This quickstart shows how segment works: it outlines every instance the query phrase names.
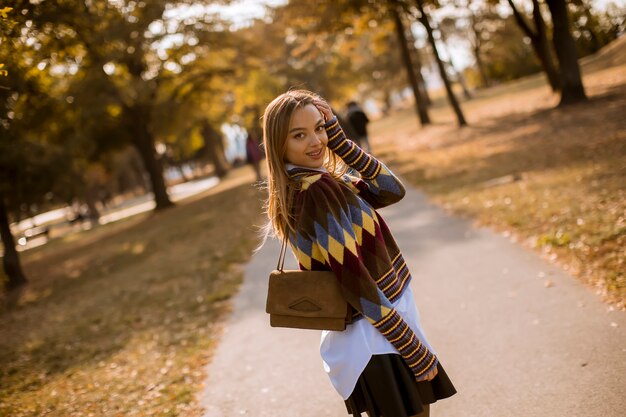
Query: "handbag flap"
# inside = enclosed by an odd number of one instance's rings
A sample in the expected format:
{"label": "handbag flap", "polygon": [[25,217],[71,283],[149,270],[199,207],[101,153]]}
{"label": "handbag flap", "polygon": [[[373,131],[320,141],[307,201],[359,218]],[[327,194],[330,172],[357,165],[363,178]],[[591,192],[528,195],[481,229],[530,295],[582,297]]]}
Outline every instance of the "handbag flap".
{"label": "handbag flap", "polygon": [[266,308],[266,313],[280,315],[294,315],[304,317],[346,318],[348,309],[346,301],[342,294],[339,283],[334,273],[330,271],[275,270],[270,274],[269,287]]}

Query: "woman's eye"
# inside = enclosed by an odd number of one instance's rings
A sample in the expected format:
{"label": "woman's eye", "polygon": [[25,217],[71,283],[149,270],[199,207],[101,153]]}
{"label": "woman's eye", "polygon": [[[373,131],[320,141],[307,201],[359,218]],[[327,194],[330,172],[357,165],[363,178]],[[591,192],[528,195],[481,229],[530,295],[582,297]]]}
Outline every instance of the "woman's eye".
{"label": "woman's eye", "polygon": [[320,131],[324,130],[324,126],[322,125],[321,125],[317,127],[316,130],[316,131]]}
{"label": "woman's eye", "polygon": [[294,135],[294,138],[297,139],[301,139],[305,137],[306,136],[302,133],[298,133]]}

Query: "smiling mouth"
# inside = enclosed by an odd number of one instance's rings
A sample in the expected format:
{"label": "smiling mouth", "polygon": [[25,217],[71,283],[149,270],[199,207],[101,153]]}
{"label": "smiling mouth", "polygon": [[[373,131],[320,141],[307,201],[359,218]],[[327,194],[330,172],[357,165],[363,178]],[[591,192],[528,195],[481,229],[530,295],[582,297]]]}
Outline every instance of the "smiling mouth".
{"label": "smiling mouth", "polygon": [[321,156],[322,152],[323,152],[323,148],[322,147],[319,151],[311,153],[307,153],[307,155],[313,157],[317,157]]}

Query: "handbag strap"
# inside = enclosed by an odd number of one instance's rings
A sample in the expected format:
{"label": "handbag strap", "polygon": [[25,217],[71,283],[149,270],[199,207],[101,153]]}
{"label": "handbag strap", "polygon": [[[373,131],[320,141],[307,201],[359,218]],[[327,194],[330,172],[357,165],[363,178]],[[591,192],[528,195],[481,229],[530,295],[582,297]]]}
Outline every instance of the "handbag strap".
{"label": "handbag strap", "polygon": [[[277,270],[281,271],[282,272],[284,267],[284,263],[286,254],[287,239],[287,235],[286,233],[283,237],[282,241],[281,252],[280,250],[277,266]],[[293,190],[291,187],[287,187],[287,198],[290,202],[293,196]]]}
{"label": "handbag strap", "polygon": [[286,236],[282,239],[282,244],[281,249],[278,260],[277,266],[277,270],[281,271],[282,272],[283,271],[285,258],[286,252],[287,239]]}

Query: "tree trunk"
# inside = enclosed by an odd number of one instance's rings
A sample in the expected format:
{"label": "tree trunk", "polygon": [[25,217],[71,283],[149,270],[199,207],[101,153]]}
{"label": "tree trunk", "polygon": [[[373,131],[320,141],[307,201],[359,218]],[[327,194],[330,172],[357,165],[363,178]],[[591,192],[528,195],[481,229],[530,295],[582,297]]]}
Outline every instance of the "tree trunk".
{"label": "tree trunk", "polygon": [[427,109],[420,91],[418,82],[411,60],[407,40],[405,34],[405,29],[398,11],[397,4],[394,0],[391,5],[390,9],[395,23],[395,27],[398,40],[405,66],[406,72],[414,94],[416,111],[421,124],[422,125],[426,125],[431,123]]}
{"label": "tree trunk", "polygon": [[587,99],[582,82],[575,42],[571,35],[569,28],[569,21],[567,7],[565,0],[546,0],[552,16],[553,26],[553,42],[560,68],[561,94],[560,106],[582,101]]}
{"label": "tree trunk", "polygon": [[454,65],[452,61],[450,61],[450,65],[457,77],[459,83],[462,89],[464,97],[468,100],[472,99],[472,95],[470,92],[468,87],[464,76],[462,72],[459,72]]}
{"label": "tree trunk", "polygon": [[550,84],[553,91],[559,91],[560,85],[558,71],[554,63],[553,56],[550,50],[545,22],[543,18],[538,0],[533,0],[533,19],[537,32],[536,44],[535,48],[546,73]]}
{"label": "tree trunk", "polygon": [[383,107],[382,112],[384,116],[388,116],[390,112],[391,108],[391,93],[389,89],[385,89],[383,93]]}
{"label": "tree trunk", "polygon": [[144,108],[135,107],[127,110],[129,110],[127,115],[132,131],[132,141],[140,156],[144,164],[144,167],[149,176],[150,182],[156,205],[155,210],[161,210],[167,208],[173,205],[168,195],[163,175],[163,170],[160,159],[156,156],[155,142],[148,125],[149,121],[147,115],[148,110]]}
{"label": "tree trunk", "polygon": [[412,46],[409,50],[412,66],[412,67],[416,76],[418,85],[420,90],[420,94],[423,100],[424,107],[432,106],[432,101],[427,90],[425,81],[422,75],[421,71],[423,66],[421,57],[420,52],[415,45],[415,40],[412,33],[410,27],[406,29],[406,33],[407,44]]}
{"label": "tree trunk", "polygon": [[191,180],[190,179],[186,174],[184,169],[183,164],[178,164],[177,163],[176,168],[181,176],[183,182],[187,182]]}
{"label": "tree trunk", "polygon": [[86,189],[84,195],[85,202],[88,208],[87,216],[90,221],[92,226],[99,226],[100,212],[96,205],[98,197],[98,189],[95,185],[87,184]]}
{"label": "tree trunk", "polygon": [[[262,112],[260,106],[256,105],[254,107],[254,120],[253,133],[255,133],[257,138],[259,138],[262,142],[263,134],[263,128],[261,123],[262,117]],[[222,147],[222,153],[224,150],[222,145]]]}
{"label": "tree trunk", "polygon": [[477,24],[475,15],[470,10],[471,16],[472,31],[474,35],[474,41],[472,49],[476,63],[477,68],[481,79],[482,87],[488,87],[490,83],[485,71],[481,56],[481,48],[482,44],[481,33],[479,29]]}
{"label": "tree trunk", "polygon": [[7,209],[5,205],[3,196],[0,194],[0,235],[3,245],[4,250],[3,261],[3,265],[4,271],[8,279],[5,286],[6,291],[10,291],[27,284],[27,280],[22,270],[19,257],[15,247],[15,242],[12,234],[11,233]]}
{"label": "tree trunk", "polygon": [[468,89],[466,84],[465,79],[462,73],[458,71],[453,61],[452,55],[449,51],[448,44],[448,39],[446,33],[439,27],[438,29],[441,36],[441,41],[445,48],[446,53],[450,59],[446,60],[448,65],[455,75],[459,84],[462,89],[464,97],[469,100],[472,96]]}
{"label": "tree trunk", "polygon": [[440,75],[444,83],[448,99],[456,115],[459,126],[466,126],[467,124],[459,104],[455,96],[443,63],[439,55],[432,29],[427,16],[423,8],[422,0],[415,0],[420,13],[420,20],[427,32],[430,43],[433,50],[433,53],[436,59]]}
{"label": "tree trunk", "polygon": [[531,45],[546,75],[549,84],[554,92],[559,91],[560,87],[559,76],[551,54],[547,34],[545,23],[541,14],[540,7],[538,0],[533,0],[533,20],[535,24],[536,32],[534,32],[526,22],[512,0],[507,0],[513,12],[517,24],[531,41]]}
{"label": "tree trunk", "polygon": [[212,127],[206,119],[202,127],[202,135],[206,151],[210,160],[214,166],[215,174],[218,178],[223,178],[227,173],[227,168],[222,158],[223,152],[223,147],[221,143],[221,136]]}

